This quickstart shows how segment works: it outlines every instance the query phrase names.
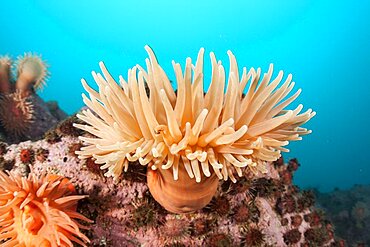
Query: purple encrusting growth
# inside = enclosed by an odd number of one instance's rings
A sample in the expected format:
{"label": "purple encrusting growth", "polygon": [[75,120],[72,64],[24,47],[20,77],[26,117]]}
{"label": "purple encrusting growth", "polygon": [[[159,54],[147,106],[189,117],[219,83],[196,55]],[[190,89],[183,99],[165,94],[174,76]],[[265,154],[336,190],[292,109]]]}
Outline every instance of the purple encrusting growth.
{"label": "purple encrusting growth", "polygon": [[[80,143],[77,137],[80,133],[75,132],[71,125],[73,118],[60,123],[55,130],[48,132],[45,139],[34,142],[30,141],[3,147],[3,163],[14,164],[12,170],[25,175],[31,171],[39,175],[45,173],[53,173],[62,175],[70,179],[79,194],[88,194],[88,198],[81,201],[78,210],[87,217],[95,221],[85,233],[89,237],[93,246],[314,246],[335,246],[334,233],[330,225],[314,207],[314,202],[312,194],[306,191],[300,192],[297,187],[292,184],[292,173],[298,168],[297,160],[291,160],[287,166],[281,159],[270,165],[267,173],[262,177],[242,177],[235,184],[230,181],[220,183],[216,194],[208,206],[191,214],[173,214],[166,211],[151,197],[146,182],[146,167],[136,164],[130,165],[128,172],[124,173],[118,182],[103,176],[104,172],[99,169],[91,159],[80,160],[72,153]],[[41,157],[32,159],[31,169],[26,169],[27,165],[21,161],[20,154],[22,150],[33,150],[32,154]]]}

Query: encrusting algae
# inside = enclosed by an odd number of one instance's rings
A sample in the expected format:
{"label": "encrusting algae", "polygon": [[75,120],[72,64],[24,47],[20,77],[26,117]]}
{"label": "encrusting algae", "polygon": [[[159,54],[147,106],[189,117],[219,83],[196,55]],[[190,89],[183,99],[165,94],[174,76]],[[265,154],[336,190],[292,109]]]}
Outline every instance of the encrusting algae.
{"label": "encrusting algae", "polygon": [[[281,151],[289,151],[284,147],[292,140],[301,140],[301,136],[311,132],[301,126],[316,114],[310,109],[301,114],[302,104],[293,110],[284,110],[288,105],[297,98],[301,90],[285,99],[294,87],[291,73],[278,89],[283,76],[282,70],[271,82],[273,71],[273,64],[261,79],[261,68],[248,70],[244,67],[240,78],[236,59],[232,53],[228,51],[230,65],[227,87],[224,67],[211,51],[212,74],[210,86],[205,94],[203,83],[203,64],[204,48],[200,49],[196,63],[192,64],[191,58],[187,58],[184,72],[178,63],[173,62],[177,85],[177,93],[173,88],[166,74],[159,64],[151,48],[146,46],[149,57],[146,61],[147,70],[137,65],[128,71],[127,81],[120,75],[119,86],[109,73],[104,64],[100,63],[102,74],[91,72],[100,90],[95,92],[83,79],[82,83],[90,98],[83,94],[83,100],[89,108],[76,116],[88,124],[74,124],[79,128],[91,133],[96,137],[79,137],[87,145],[76,152],[81,159],[93,157],[102,169],[107,169],[105,175],[118,179],[123,171],[127,171],[129,162],[139,161],[141,165],[148,166],[147,180],[149,188],[154,198],[169,211],[179,213],[191,212],[205,206],[211,199],[218,185],[217,178],[236,182],[235,175],[242,176],[245,171],[256,173],[265,172],[267,163],[278,159],[281,155]],[[146,85],[149,89],[149,96],[146,90]],[[245,90],[248,83],[249,89]]]}

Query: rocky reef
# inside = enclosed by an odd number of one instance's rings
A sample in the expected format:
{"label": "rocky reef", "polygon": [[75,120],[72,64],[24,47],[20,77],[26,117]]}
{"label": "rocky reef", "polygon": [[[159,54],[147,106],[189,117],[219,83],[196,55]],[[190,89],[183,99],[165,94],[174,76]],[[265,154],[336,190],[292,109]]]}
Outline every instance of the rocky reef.
{"label": "rocky reef", "polygon": [[103,172],[91,159],[79,160],[74,153],[81,147],[81,143],[77,137],[83,133],[71,126],[78,119],[72,117],[59,124],[56,128],[48,132],[43,139],[35,142],[29,141],[11,145],[1,144],[1,157],[0,169],[10,170],[15,174],[26,176],[31,172],[39,176],[46,173],[60,175],[69,179],[76,189],[78,194],[89,196],[79,202],[77,211],[93,221],[84,232],[91,242],[91,246],[336,246],[345,246],[335,240],[333,226],[314,205],[314,194],[310,191],[301,191],[292,182],[292,176],[299,166],[298,160],[291,160],[285,165],[282,158],[272,164],[264,176],[250,178],[244,176],[236,184],[229,180],[220,183],[215,196],[205,208],[189,214],[175,214],[167,212],[150,195],[146,182],[146,167],[139,164],[131,164],[127,173],[122,174],[119,181],[104,177]]}
{"label": "rocky reef", "polygon": [[346,240],[349,246],[370,246],[370,185],[357,185],[348,190],[343,190],[335,189],[334,191],[327,193],[322,193],[317,190],[315,192],[317,199],[317,205],[325,210],[328,218],[332,221],[335,226],[336,235]]}
{"label": "rocky reef", "polygon": [[[294,86],[290,74],[281,88],[273,92],[283,77],[283,72],[269,85],[273,69],[272,64],[259,85],[261,69],[244,70],[240,81],[235,57],[228,51],[231,64],[230,83],[226,96],[217,86],[212,86],[208,93],[204,93],[202,85],[204,48],[200,50],[196,64],[192,66],[190,58],[186,62],[185,77],[177,93],[172,90],[170,82],[159,65],[152,50],[146,46],[151,61],[147,74],[141,67],[134,67],[127,84],[122,78],[121,89],[101,62],[103,75],[92,73],[101,91],[96,92],[81,80],[91,99],[83,98],[88,107],[69,119],[54,101],[46,103],[35,93],[44,83],[48,73],[46,64],[37,56],[28,53],[13,63],[9,57],[0,57],[0,133],[4,142],[0,142],[0,246],[218,246],[302,246],[346,246],[345,241],[337,238],[332,224],[315,204],[315,197],[312,191],[300,189],[292,183],[294,173],[300,165],[295,158],[285,163],[281,155],[289,141],[298,140],[310,130],[300,127],[316,114],[310,109],[301,114],[302,104],[292,111],[283,109],[300,94],[300,89],[292,97],[282,101]],[[362,198],[359,203],[353,204],[351,211],[338,216],[334,211],[328,216],[339,225],[350,218],[352,230],[347,235],[339,229],[340,236],[352,238],[355,233],[368,229],[369,200]],[[224,69],[211,52],[212,66],[221,73],[212,80],[225,85]],[[182,109],[191,105],[200,113],[193,128]],[[154,111],[147,113],[153,118],[145,120],[147,110],[159,102],[163,103],[162,113]],[[321,208],[330,208],[332,198],[319,194]],[[177,126],[176,119],[172,108],[176,104],[182,126]],[[241,94],[250,77],[252,88],[246,95]],[[157,92],[156,83],[161,81],[166,89]],[[239,119],[241,127],[234,129],[234,118]],[[179,64],[175,64],[178,77],[182,77]],[[253,105],[245,108],[241,115],[239,105]],[[196,78],[191,79],[191,68],[196,71]],[[210,121],[218,128],[208,130]],[[199,137],[202,128],[210,132]],[[159,121],[170,126],[156,124],[156,113]],[[212,113],[217,100],[218,111]],[[136,72],[137,68],[139,78],[136,84]],[[203,106],[203,100],[210,106]]]}

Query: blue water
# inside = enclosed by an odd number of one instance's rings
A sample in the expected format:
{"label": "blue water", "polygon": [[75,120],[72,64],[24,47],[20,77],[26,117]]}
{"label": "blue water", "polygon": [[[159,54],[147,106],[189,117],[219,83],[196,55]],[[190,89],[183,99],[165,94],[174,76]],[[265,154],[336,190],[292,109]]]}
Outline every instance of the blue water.
{"label": "blue water", "polygon": [[2,1],[0,19],[0,54],[10,54],[14,56],[30,50],[39,53],[50,63],[51,78],[41,95],[45,100],[57,100],[62,108],[70,114],[82,107],[80,78],[84,77],[93,84],[90,72],[98,69],[98,62],[103,59],[115,77],[121,74],[126,77],[127,69],[138,63],[143,65],[146,54],[143,47],[147,43],[154,49],[161,64],[167,72],[172,70],[171,62],[172,58],[183,64],[187,56],[196,57],[199,47],[206,47],[206,52],[215,51],[217,57],[228,64],[226,52],[229,48],[236,55],[240,66],[267,68],[269,63],[275,63],[275,68],[293,74],[297,89],[302,87],[303,91],[298,101],[318,112],[317,116],[306,126],[313,129],[313,133],[302,141],[290,145],[291,151],[285,157],[297,157],[302,165],[295,178],[297,184],[304,187],[313,186],[325,191],[335,187],[347,188],[355,184],[370,184],[370,161],[369,157],[370,135],[370,1],[307,1],[214,1],[139,1],[40,1]]}

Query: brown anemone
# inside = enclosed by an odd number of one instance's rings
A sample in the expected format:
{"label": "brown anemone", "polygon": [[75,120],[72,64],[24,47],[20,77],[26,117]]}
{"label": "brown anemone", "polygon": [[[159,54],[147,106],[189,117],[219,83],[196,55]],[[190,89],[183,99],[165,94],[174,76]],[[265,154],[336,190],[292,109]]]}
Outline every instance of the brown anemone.
{"label": "brown anemone", "polygon": [[[117,178],[127,169],[130,162],[137,161],[142,165],[148,166],[148,185],[153,197],[167,209],[173,212],[190,212],[205,206],[211,199],[217,187],[217,178],[236,182],[236,175],[241,176],[247,170],[256,173],[265,172],[267,163],[278,159],[281,155],[281,151],[289,151],[284,147],[292,140],[300,140],[302,135],[310,133],[307,129],[299,127],[316,114],[310,109],[301,114],[302,104],[292,111],[284,108],[297,98],[301,90],[288,97],[294,85],[290,73],[278,89],[283,76],[282,70],[272,81],[273,65],[261,78],[261,69],[243,69],[240,77],[236,59],[229,50],[230,67],[227,79],[224,67],[221,62],[217,61],[214,54],[210,53],[212,72],[209,89],[204,93],[203,57],[204,49],[200,49],[196,63],[192,64],[191,58],[187,58],[184,72],[178,63],[173,62],[177,85],[176,93],[167,75],[158,63],[153,51],[146,45],[149,57],[146,61],[146,70],[138,64],[129,70],[127,82],[121,75],[118,85],[101,61],[100,65],[103,75],[91,72],[99,88],[98,92],[89,87],[83,79],[82,85],[89,94],[89,98],[83,94],[84,103],[93,111],[85,110],[77,116],[88,124],[75,124],[75,126],[94,135],[96,137],[79,137],[87,145],[76,153],[82,158],[94,157],[97,164],[101,164],[101,169],[107,169],[106,176]],[[149,89],[147,95],[146,85]]]}
{"label": "brown anemone", "polygon": [[27,134],[30,130],[31,123],[35,120],[34,112],[34,108],[31,102],[29,101],[27,96],[23,96],[19,91],[16,92],[11,94],[7,94],[0,97],[0,122],[5,131],[7,135],[15,139],[20,138]]}

